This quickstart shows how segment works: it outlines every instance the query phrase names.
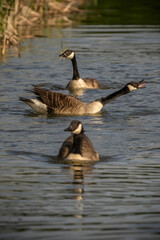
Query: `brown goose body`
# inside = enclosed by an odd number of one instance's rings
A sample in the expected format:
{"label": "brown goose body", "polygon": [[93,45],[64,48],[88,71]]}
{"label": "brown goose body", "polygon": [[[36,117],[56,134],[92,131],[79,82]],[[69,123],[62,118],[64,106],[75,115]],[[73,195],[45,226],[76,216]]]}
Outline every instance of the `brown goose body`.
{"label": "brown goose body", "polygon": [[34,88],[33,92],[39,97],[36,99],[30,99],[20,98],[20,100],[25,102],[27,104],[36,112],[41,114],[46,113],[53,114],[70,115],[74,115],[93,114],[99,112],[103,106],[98,100],[94,105],[94,102],[88,103],[86,103],[74,97],[69,95],[51,91],[38,87],[34,87]]}
{"label": "brown goose body", "polygon": [[71,129],[71,127],[65,130],[72,131],[72,134],[72,135],[67,138],[63,143],[59,151],[58,158],[62,159],[73,160],[90,160],[95,161],[99,160],[99,156],[98,152],[96,152],[91,141],[84,133],[82,124],[80,121],[72,120],[70,127],[74,125],[72,124],[76,124],[77,130],[78,128],[77,122],[79,124],[81,124],[82,128],[79,132],[75,133],[73,133],[77,131],[76,130],[75,128],[73,132],[73,126],[72,128],[72,130]]}
{"label": "brown goose body", "polygon": [[93,78],[85,78],[83,79],[85,83],[86,84],[88,89],[95,89],[96,88],[103,89],[103,87],[101,83],[97,80]]}
{"label": "brown goose body", "polygon": [[51,114],[72,115],[94,114],[100,112],[103,106],[108,103],[123,95],[124,95],[143,86],[142,81],[141,81],[137,83],[131,82],[127,84],[121,89],[111,94],[106,97],[102,97],[91,102],[87,103],[80,100],[74,97],[69,95],[51,91],[46,89],[35,86],[33,92],[37,95],[37,99],[28,99],[20,97],[20,100],[24,102],[30,106],[34,111],[40,114],[47,114],[47,113]]}

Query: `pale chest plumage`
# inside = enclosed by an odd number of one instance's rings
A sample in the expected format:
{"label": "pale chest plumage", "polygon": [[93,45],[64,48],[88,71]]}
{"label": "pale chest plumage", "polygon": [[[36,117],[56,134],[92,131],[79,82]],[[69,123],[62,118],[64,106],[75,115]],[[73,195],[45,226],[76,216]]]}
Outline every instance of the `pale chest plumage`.
{"label": "pale chest plumage", "polygon": [[80,154],[70,153],[66,158],[66,160],[91,160],[89,158],[81,156]]}
{"label": "pale chest plumage", "polygon": [[85,81],[84,83],[83,79],[79,78],[81,79],[76,80],[72,80],[68,83],[67,88],[67,89],[72,90],[83,88],[86,88],[87,87]]}
{"label": "pale chest plumage", "polygon": [[85,113],[90,114],[94,114],[100,112],[103,106],[103,104],[99,101],[94,101],[90,103],[86,103],[85,112]]}

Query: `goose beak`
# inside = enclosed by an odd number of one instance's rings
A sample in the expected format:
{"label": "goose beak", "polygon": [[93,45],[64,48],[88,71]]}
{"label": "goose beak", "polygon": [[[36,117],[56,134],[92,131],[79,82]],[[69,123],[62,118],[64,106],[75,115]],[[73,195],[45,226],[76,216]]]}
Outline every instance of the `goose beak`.
{"label": "goose beak", "polygon": [[63,131],[72,131],[71,127],[70,126]]}
{"label": "goose beak", "polygon": [[139,82],[138,81],[138,85],[139,83],[138,88],[144,87],[143,86],[148,84],[144,83],[143,84],[144,79]]}
{"label": "goose beak", "polygon": [[65,57],[65,53],[63,53],[58,56],[60,57]]}

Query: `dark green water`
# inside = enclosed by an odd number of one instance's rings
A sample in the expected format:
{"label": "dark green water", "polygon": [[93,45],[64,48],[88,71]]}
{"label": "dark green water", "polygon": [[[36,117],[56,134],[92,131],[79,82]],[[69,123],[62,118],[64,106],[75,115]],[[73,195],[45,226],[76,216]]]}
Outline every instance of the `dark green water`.
{"label": "dark green water", "polygon": [[85,8],[89,10],[86,17],[82,18],[82,23],[89,24],[108,24],[106,25],[115,24],[129,25],[132,24],[138,24],[151,25],[149,24],[159,25],[160,23],[160,1],[158,0],[129,0],[131,1],[125,0],[89,0],[87,5]]}

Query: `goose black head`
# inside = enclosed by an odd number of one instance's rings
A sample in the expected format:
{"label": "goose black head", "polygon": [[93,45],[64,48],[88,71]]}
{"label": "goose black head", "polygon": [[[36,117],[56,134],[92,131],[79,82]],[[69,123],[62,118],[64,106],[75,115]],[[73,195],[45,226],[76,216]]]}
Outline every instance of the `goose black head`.
{"label": "goose black head", "polygon": [[61,54],[60,53],[59,57],[62,57],[70,59],[70,60],[74,58],[75,55],[73,51],[68,49],[66,50]]}
{"label": "goose black head", "polygon": [[133,82],[133,81],[127,84],[126,85],[127,89],[128,87],[129,92],[136,90],[144,86],[145,85],[147,84],[142,82],[144,81],[144,79],[138,82]]}
{"label": "goose black head", "polygon": [[74,120],[73,120],[68,128],[63,131],[69,131],[73,133],[74,134],[79,134],[83,132],[84,132],[82,123],[80,122],[82,121]]}

